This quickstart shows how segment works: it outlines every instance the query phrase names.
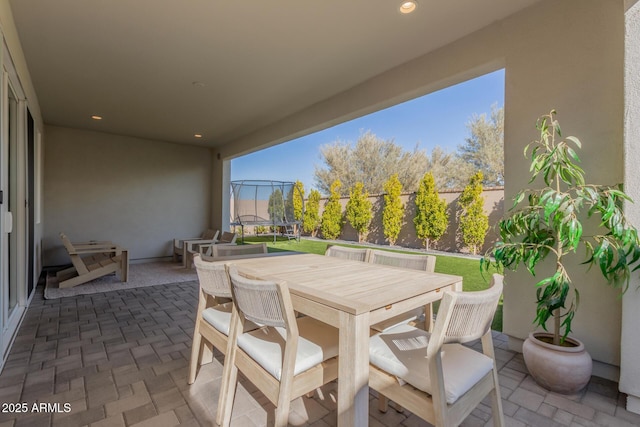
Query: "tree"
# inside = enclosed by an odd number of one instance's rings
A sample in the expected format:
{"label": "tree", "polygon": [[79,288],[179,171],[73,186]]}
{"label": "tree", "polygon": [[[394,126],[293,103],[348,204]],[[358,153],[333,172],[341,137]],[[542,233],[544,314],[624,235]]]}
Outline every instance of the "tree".
{"label": "tree", "polygon": [[311,234],[312,238],[316,236],[318,229],[321,223],[319,212],[319,205],[321,197],[320,193],[314,189],[310,191],[304,212],[303,217],[303,228],[304,232]]}
{"label": "tree", "polygon": [[301,220],[303,215],[304,201],[305,190],[304,189],[304,184],[300,181],[298,179],[295,183],[294,188],[292,188],[293,195],[292,199],[293,205],[293,211],[294,219],[297,221]]}
{"label": "tree", "polygon": [[[640,243],[637,229],[629,222],[624,209],[635,209],[629,196],[622,191],[622,185],[611,186],[586,182],[577,152],[583,145],[576,136],[563,136],[554,110],[538,119],[536,125],[541,137],[527,145],[524,152],[531,157],[530,184],[536,182],[538,188],[524,188],[514,196],[512,207],[499,222],[500,238],[480,262],[485,271],[492,265],[504,267],[514,271],[522,266],[535,278],[537,308],[534,322],[547,331],[547,322],[553,319],[553,344],[560,345],[571,331],[579,300],[579,289],[593,284],[573,280],[569,275],[575,273],[575,266],[581,264],[593,269],[592,274],[597,275],[598,270],[610,285],[625,292],[629,286],[629,279],[640,257]],[[541,278],[537,267],[546,262],[550,268],[544,269]]]}
{"label": "tree", "polygon": [[369,131],[360,135],[355,145],[340,141],[320,147],[320,151],[325,167],[315,167],[315,179],[319,189],[326,194],[330,191],[331,184],[338,179],[344,184],[343,191],[353,187],[356,182],[362,182],[371,193],[382,193],[384,183],[393,173],[397,173],[405,189],[411,190],[416,188],[421,177],[428,165],[427,155],[424,150],[419,150],[417,145],[412,152],[405,151],[392,140],[382,140]]}
{"label": "tree", "polygon": [[384,183],[384,205],[382,217],[383,232],[390,245],[394,245],[397,240],[403,224],[404,212],[404,205],[400,197],[402,192],[402,184],[399,179],[398,174],[394,174]]}
{"label": "tree", "polygon": [[[295,221],[299,221],[302,219],[303,209],[304,201],[303,203],[304,193],[304,186],[302,182],[296,181],[294,185],[290,189],[287,195],[287,198],[285,202],[285,218],[287,222]],[[296,234],[298,230],[297,225],[294,225]]]}
{"label": "tree", "polygon": [[473,171],[481,171],[484,176],[483,184],[487,186],[504,185],[504,108],[498,108],[494,103],[491,110],[491,116],[488,120],[486,114],[478,115],[474,114],[467,126],[470,133],[469,137],[465,139],[465,143],[458,147],[458,157],[462,160],[462,164],[466,165]]}
{"label": "tree", "polygon": [[330,188],[330,195],[324,208],[323,215],[322,213],[321,228],[323,238],[328,239],[335,239],[340,236],[343,226],[342,211],[342,207],[340,203],[340,189],[342,185],[340,181],[336,180],[332,184]]}
{"label": "tree", "polygon": [[416,212],[414,219],[414,223],[417,237],[424,240],[425,248],[429,251],[430,242],[439,240],[445,232],[448,226],[448,222],[447,205],[445,200],[440,198],[436,188],[434,176],[430,171],[424,175],[415,198]]}
{"label": "tree", "polygon": [[285,205],[282,192],[280,189],[275,189],[271,194],[268,201],[268,211],[270,218],[271,222],[281,222],[284,216],[285,209]]}
{"label": "tree", "polygon": [[350,196],[345,208],[346,218],[358,234],[358,242],[362,242],[362,236],[367,234],[372,217],[372,202],[368,199],[369,195],[362,183],[358,182],[349,190]]}
{"label": "tree", "polygon": [[465,187],[458,200],[459,214],[459,229],[462,240],[466,247],[470,248],[474,256],[483,244],[488,230],[488,217],[484,211],[484,199],[482,196],[483,187],[482,189],[483,176],[482,172],[478,172],[472,176],[468,185]]}

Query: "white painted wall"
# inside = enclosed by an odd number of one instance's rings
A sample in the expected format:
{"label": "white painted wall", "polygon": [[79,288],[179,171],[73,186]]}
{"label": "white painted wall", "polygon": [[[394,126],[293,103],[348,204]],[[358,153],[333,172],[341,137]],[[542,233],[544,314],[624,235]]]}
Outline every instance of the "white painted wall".
{"label": "white painted wall", "polygon": [[64,231],[72,241],[97,240],[110,240],[128,249],[132,261],[171,255],[170,242],[174,237],[199,236],[203,230],[209,227],[211,200],[211,154],[208,148],[175,144],[59,127],[46,126],[44,199],[46,231],[44,237],[44,263],[47,267],[69,262],[58,235]]}
{"label": "white painted wall", "polygon": [[[635,205],[628,206],[626,214],[636,227],[640,227],[640,171],[638,167],[640,161],[640,2],[635,4],[626,11],[625,58],[625,112],[624,116],[625,162],[625,188],[631,197],[636,201]],[[638,334],[638,325],[640,325],[640,293],[637,289],[640,285],[640,277],[635,274],[629,290],[623,297],[622,310],[621,359],[620,391],[628,394],[627,409],[640,414],[640,361],[638,357],[640,353],[640,334]]]}
{"label": "white painted wall", "polygon": [[[522,155],[523,147],[536,137],[535,119],[553,108],[557,109],[565,133],[579,136],[585,145],[582,156],[590,181],[601,183],[623,182],[623,88],[624,0],[546,0],[442,48],[379,75],[343,93],[326,100],[220,149],[222,158],[227,159],[257,149],[283,142],[445,87],[502,67],[506,67],[505,122],[506,201],[528,183],[528,162]],[[582,289],[582,303],[574,324],[575,336],[584,341],[594,359],[618,366],[620,357],[621,299],[595,273],[586,274],[581,266],[575,266],[575,281]],[[513,337],[525,338],[532,329],[535,310],[535,281],[526,274],[507,274],[505,291],[505,332]],[[222,176],[214,179],[214,186],[222,186]]]}

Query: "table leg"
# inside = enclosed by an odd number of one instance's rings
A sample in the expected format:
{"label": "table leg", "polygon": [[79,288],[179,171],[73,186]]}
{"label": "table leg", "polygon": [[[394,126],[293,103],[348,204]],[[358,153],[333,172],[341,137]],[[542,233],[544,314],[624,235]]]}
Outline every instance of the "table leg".
{"label": "table leg", "polygon": [[338,427],[345,427],[366,427],[368,422],[369,389],[368,385],[369,367],[369,312],[357,316],[342,312],[340,313],[339,344],[338,403]]}
{"label": "table leg", "polygon": [[433,303],[428,303],[430,304],[425,305],[424,312],[425,312],[424,329],[425,331],[429,332],[433,332],[434,321],[433,320]]}

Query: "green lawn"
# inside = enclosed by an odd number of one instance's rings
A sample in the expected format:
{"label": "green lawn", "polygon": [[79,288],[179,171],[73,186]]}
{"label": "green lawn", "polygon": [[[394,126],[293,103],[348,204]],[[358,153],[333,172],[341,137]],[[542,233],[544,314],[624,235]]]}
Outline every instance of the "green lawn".
{"label": "green lawn", "polygon": [[[488,288],[490,274],[482,274],[479,267],[479,260],[455,256],[436,255],[437,259],[435,272],[458,275],[463,277],[463,289],[466,291],[474,291]],[[289,251],[295,251],[319,254],[324,254],[326,248],[329,243],[321,240],[313,240],[303,239],[299,242],[279,237],[275,243],[273,241],[273,236],[245,237],[245,243],[266,242],[270,252]],[[502,301],[501,301],[496,313],[492,326],[493,330],[502,331]],[[362,247],[354,244],[342,246]],[[408,251],[394,250],[396,252],[401,252],[412,253]]]}

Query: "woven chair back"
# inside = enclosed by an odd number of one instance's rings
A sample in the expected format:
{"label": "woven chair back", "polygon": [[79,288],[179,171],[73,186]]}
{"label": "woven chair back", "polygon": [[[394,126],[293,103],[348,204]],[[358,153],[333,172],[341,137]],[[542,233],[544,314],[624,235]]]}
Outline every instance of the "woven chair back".
{"label": "woven chair back", "polygon": [[237,256],[255,254],[260,254],[267,253],[267,247],[265,243],[259,244],[252,244],[240,245],[224,244],[214,245],[212,248],[212,256],[215,258],[220,257],[233,256]]}
{"label": "woven chair back", "polygon": [[392,266],[402,268],[418,270],[430,272],[434,272],[436,260],[436,257],[431,255],[413,254],[405,254],[379,250],[370,250],[368,262],[376,264]]}
{"label": "woven chair back", "polygon": [[220,263],[216,263],[205,261],[201,258],[200,254],[194,254],[193,260],[197,273],[201,289],[206,293],[215,297],[222,298],[231,298],[232,294],[228,274],[224,265]]}
{"label": "woven chair back", "polygon": [[443,298],[437,318],[432,337],[429,343],[429,353],[435,352],[443,343],[465,343],[480,338],[489,331],[503,288],[503,276],[494,273],[491,280],[491,287],[485,291],[467,292],[446,292]]}
{"label": "woven chair back", "polygon": [[325,255],[328,256],[335,257],[344,259],[362,261],[366,261],[368,253],[368,249],[364,248],[353,248],[334,245],[331,245],[326,248]]}
{"label": "woven chair back", "polygon": [[243,314],[246,319],[258,324],[269,326],[287,328],[287,323],[285,320],[286,310],[282,299],[283,291],[283,286],[287,292],[286,284],[273,281],[251,279],[243,276],[239,273],[235,266],[229,265],[228,271],[232,287],[233,297],[235,303],[239,311]]}

